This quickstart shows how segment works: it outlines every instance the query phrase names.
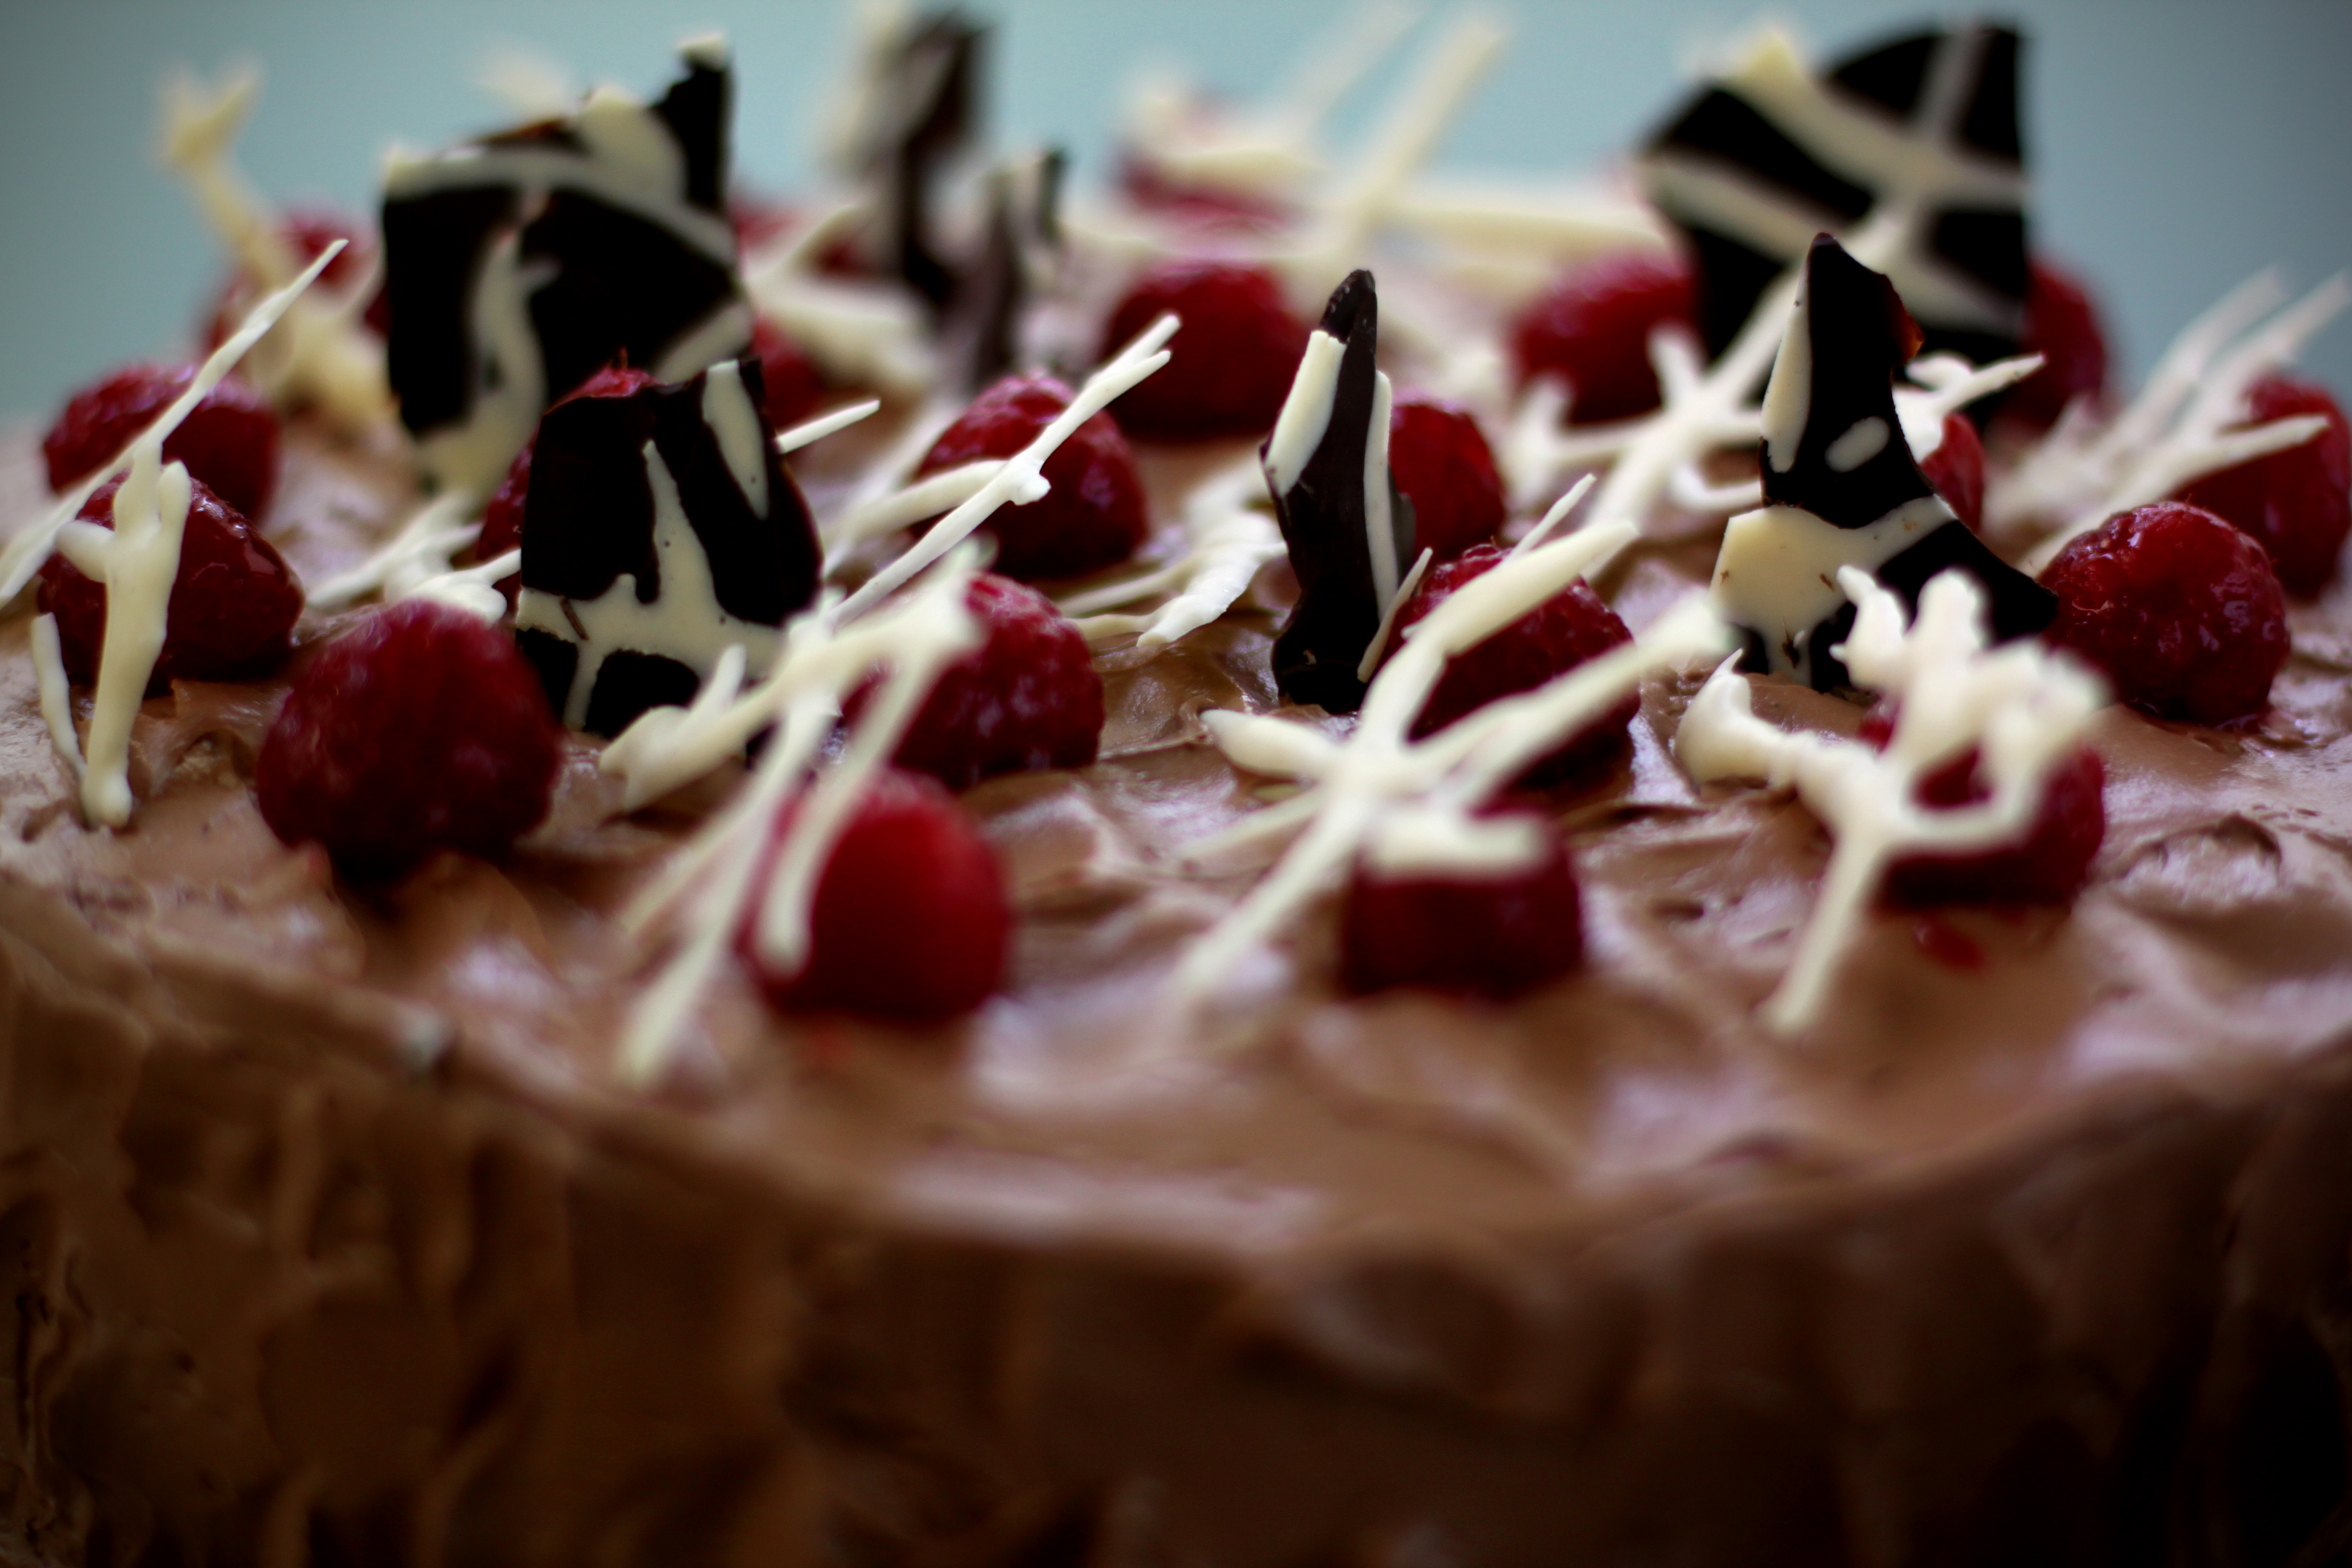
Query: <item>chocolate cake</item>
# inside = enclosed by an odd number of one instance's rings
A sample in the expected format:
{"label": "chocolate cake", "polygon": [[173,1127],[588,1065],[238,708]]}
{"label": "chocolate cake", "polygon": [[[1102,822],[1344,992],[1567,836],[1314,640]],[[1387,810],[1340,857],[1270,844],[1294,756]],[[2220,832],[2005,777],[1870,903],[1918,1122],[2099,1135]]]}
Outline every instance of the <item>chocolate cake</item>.
{"label": "chocolate cake", "polygon": [[[2338,1562],[2352,1544],[2352,591],[2343,583],[2346,426],[2332,400],[2278,374],[2344,292],[2227,302],[2133,395],[2036,402],[2090,353],[2029,248],[2012,32],[1925,31],[1815,72],[1768,34],[1649,140],[1633,195],[1551,214],[1538,294],[1465,282],[1493,225],[1404,246],[1388,222],[1415,161],[1400,135],[1328,187],[1230,106],[1164,105],[1115,190],[1062,204],[1056,159],[979,157],[983,35],[950,15],[870,39],[841,203],[724,214],[729,58],[702,39],[651,106],[623,92],[392,171],[373,256],[256,215],[223,344],[199,370],[131,373],[0,449],[1,587],[38,600],[0,625],[0,1263],[7,1271],[0,1553],[31,1563],[1459,1564]],[[244,353],[284,422],[276,492],[248,519],[205,473],[253,438],[226,372]],[[1455,96],[1499,40],[1470,22],[1440,40],[1398,123]],[[308,608],[226,663],[197,632],[294,578]],[[179,121],[186,165],[220,172],[241,100]],[[1099,571],[1067,531],[1126,527],[1139,489],[1146,525]],[[2333,529],[2315,594],[2270,565]]]}

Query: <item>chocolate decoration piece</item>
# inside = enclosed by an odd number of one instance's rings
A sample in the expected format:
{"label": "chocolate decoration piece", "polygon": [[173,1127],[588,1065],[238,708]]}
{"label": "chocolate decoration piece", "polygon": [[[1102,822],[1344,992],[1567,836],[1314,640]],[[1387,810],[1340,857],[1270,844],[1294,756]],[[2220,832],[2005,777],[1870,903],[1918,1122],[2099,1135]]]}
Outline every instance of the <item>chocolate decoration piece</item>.
{"label": "chocolate decoration piece", "polygon": [[878,189],[881,223],[870,257],[877,268],[898,278],[938,310],[944,310],[955,297],[958,280],[937,244],[933,191],[942,169],[961,154],[972,139],[977,113],[978,50],[986,31],[953,9],[915,18],[882,62],[878,77],[869,86],[865,120],[856,138],[867,175]]}
{"label": "chocolate decoration piece", "polygon": [[522,527],[518,637],[566,721],[601,734],[615,733],[649,707],[688,700],[728,643],[741,641],[756,664],[788,616],[815,597],[821,555],[806,503],[777,456],[762,408],[763,383],[758,360],[725,363],[677,385],[654,384],[625,396],[576,398],[550,410],[539,426]]}
{"label": "chocolate decoration piece", "polygon": [[[1377,300],[1372,273],[1359,268],[1336,289],[1307,349],[1286,405],[1260,454],[1300,594],[1273,650],[1273,668],[1280,690],[1291,702],[1318,704],[1333,713],[1351,713],[1360,705],[1366,684],[1357,672],[1412,551],[1412,507],[1388,477],[1386,457],[1391,397],[1387,379],[1376,369]],[[1370,489],[1370,476],[1377,470],[1381,489]]]}
{"label": "chocolate decoration piece", "polygon": [[1906,439],[1893,400],[1893,379],[1917,347],[1918,333],[1887,277],[1862,266],[1826,233],[1809,248],[1800,294],[1764,399],[1760,465],[1765,507],[1730,520],[1717,565],[1714,592],[1724,613],[1745,633],[1744,668],[1790,674],[1826,691],[1847,684],[1847,672],[1830,650],[1851,626],[1854,611],[1834,586],[1837,568],[1853,564],[1869,571],[1915,609],[1925,582],[1946,568],[1962,569],[1984,588],[1994,642],[2038,633],[2054,616],[2055,596],[2000,558],[1958,520],[1922,474]]}
{"label": "chocolate decoration piece", "polygon": [[989,218],[981,253],[960,284],[951,337],[958,340],[966,388],[975,395],[1008,374],[1031,367],[1022,363],[1021,322],[1040,275],[1049,274],[1060,245],[1057,206],[1066,155],[1056,147],[1026,160],[1001,164],[991,175]]}
{"label": "chocolate decoration piece", "polygon": [[1921,214],[1917,242],[1902,247],[1892,279],[1924,329],[1927,349],[1958,353],[1979,363],[2017,352],[2028,277],[2023,172],[2017,111],[2018,34],[2002,26],[1979,26],[1905,36],[1850,58],[1819,79],[1805,75],[1782,37],[1770,36],[1676,115],[1645,149],[1640,167],[1651,198],[1683,232],[1699,277],[1699,325],[1711,353],[1719,353],[1738,335],[1770,283],[1803,253],[1794,237],[1822,228],[1848,236],[1887,199],[1916,203]]}
{"label": "chocolate decoration piece", "polygon": [[430,474],[443,485],[487,494],[546,405],[607,364],[628,362],[671,380],[690,374],[748,346],[751,321],[737,274],[735,237],[723,207],[730,81],[723,48],[704,41],[684,48],[687,74],[650,108],[601,89],[571,118],[518,128],[435,156],[395,162],[386,177],[382,216],[387,301],[394,323],[387,347],[387,374]]}

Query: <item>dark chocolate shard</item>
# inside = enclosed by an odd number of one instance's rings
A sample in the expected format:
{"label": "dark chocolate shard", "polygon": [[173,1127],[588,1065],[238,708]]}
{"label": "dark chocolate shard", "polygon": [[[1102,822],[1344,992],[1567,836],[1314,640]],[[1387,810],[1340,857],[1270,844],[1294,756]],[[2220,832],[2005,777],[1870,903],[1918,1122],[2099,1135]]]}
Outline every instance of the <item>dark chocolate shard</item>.
{"label": "dark chocolate shard", "polygon": [[1743,634],[1744,668],[1788,674],[1825,691],[1848,684],[1847,671],[1831,650],[1851,626],[1854,612],[1835,585],[1837,569],[1850,565],[1865,569],[1913,607],[1927,579],[1955,568],[1972,577],[1986,595],[1989,627],[1995,642],[2034,634],[2054,616],[2054,595],[2001,560],[1956,517],[1923,475],[1907,444],[1893,397],[1893,380],[1916,348],[1917,333],[1887,277],[1863,267],[1825,234],[1808,251],[1800,292],[1764,403],[1764,437],[1759,456],[1766,507],[1731,521],[1717,561],[1714,590],[1718,605]]}
{"label": "dark chocolate shard", "polygon": [[943,251],[936,220],[938,188],[948,166],[965,153],[974,137],[979,112],[979,52],[986,31],[952,9],[915,17],[877,63],[855,139],[862,171],[877,190],[879,223],[872,234],[868,258],[877,269],[899,279],[939,310],[946,310],[957,291],[957,278]]}
{"label": "dark chocolate shard", "polygon": [[1839,528],[1860,529],[1874,523],[1905,503],[1935,496],[1905,442],[1893,400],[1893,379],[1911,359],[1914,344],[1902,302],[1886,276],[1864,268],[1828,235],[1821,235],[1809,250],[1800,293],[1764,405],[1764,440],[1760,455],[1764,500],[1769,504],[1798,507]]}
{"label": "dark chocolate shard", "polygon": [[1057,207],[1066,156],[1060,149],[1050,149],[1035,157],[1002,163],[991,174],[989,216],[980,255],[961,279],[949,332],[951,359],[961,362],[966,388],[975,395],[1010,373],[1034,368],[1024,358],[1021,331],[1029,301],[1054,272],[1060,246]]}
{"label": "dark chocolate shard", "polygon": [[756,665],[785,618],[814,599],[822,559],[808,507],[777,455],[763,413],[763,380],[756,359],[723,363],[678,384],[655,384],[623,396],[577,398],[550,410],[539,426],[522,523],[519,638],[566,721],[603,734],[615,733],[651,705],[688,701],[727,643],[740,641]]}
{"label": "dark chocolate shard", "polygon": [[441,155],[397,162],[386,176],[382,215],[386,295],[392,323],[386,360],[390,381],[429,474],[441,484],[487,495],[546,406],[604,365],[625,362],[675,380],[742,352],[752,324],[738,276],[735,236],[724,210],[731,79],[721,47],[696,42],[683,50],[687,74],[654,106],[600,90],[574,115],[486,137]]}
{"label": "dark chocolate shard", "polygon": [[1386,378],[1377,370],[1377,296],[1371,273],[1352,272],[1334,292],[1305,356],[1281,417],[1260,453],[1300,593],[1276,644],[1272,667],[1286,700],[1347,714],[1360,706],[1366,683],[1357,672],[1412,555],[1413,522],[1410,504],[1396,489],[1386,465],[1390,398]]}
{"label": "dark chocolate shard", "polygon": [[1923,233],[1901,250],[1893,282],[1913,304],[1929,349],[1960,353],[1979,362],[2014,353],[2022,331],[2028,256],[2018,105],[2019,36],[2008,27],[1980,25],[1909,34],[1858,53],[1806,83],[1813,100],[1801,115],[1770,108],[1786,68],[1785,43],[1771,38],[1681,109],[1644,149],[1641,172],[1653,201],[1683,231],[1699,279],[1699,324],[1711,354],[1728,347],[1775,279],[1803,254],[1796,237],[1821,228],[1849,237],[1891,197],[1916,205]]}

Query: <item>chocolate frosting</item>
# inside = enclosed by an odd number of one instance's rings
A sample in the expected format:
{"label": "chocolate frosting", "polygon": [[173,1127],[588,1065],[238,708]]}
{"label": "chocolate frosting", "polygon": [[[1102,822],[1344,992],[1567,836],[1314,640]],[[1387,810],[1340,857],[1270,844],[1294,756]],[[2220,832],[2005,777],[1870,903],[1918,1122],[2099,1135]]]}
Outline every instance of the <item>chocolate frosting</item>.
{"label": "chocolate frosting", "polygon": [[[964,797],[1003,854],[1021,920],[1011,989],[965,1025],[928,1033],[782,1021],[730,980],[678,1071],[648,1097],[617,1086],[611,1024],[639,982],[610,914],[719,795],[705,789],[615,823],[589,745],[574,747],[550,821],[503,865],[447,857],[390,891],[362,896],[260,823],[246,779],[278,686],[181,686],[146,705],[135,738],[136,826],[118,837],[82,831],[37,716],[22,621],[0,626],[0,1246],[9,1399],[0,1405],[0,1521],[35,1562],[1220,1563],[1885,1563],[2287,1559],[2342,1517],[2352,1330],[2352,596],[2294,610],[2295,650],[2260,726],[2235,733],[2104,715],[2109,837],[2074,911],[1879,918],[1852,953],[1835,1016],[1801,1049],[1773,1041],[1750,1016],[1784,965],[1827,847],[1801,806],[1749,787],[1696,794],[1664,751],[1695,679],[1647,686],[1629,763],[1599,790],[1552,803],[1580,863],[1591,954],[1585,973],[1511,1008],[1337,997],[1322,977],[1328,931],[1295,933],[1305,976],[1252,1037],[1211,1049],[1160,1035],[1154,980],[1244,883],[1179,873],[1174,851],[1256,804],[1197,727],[1203,707],[1274,707],[1268,650],[1290,592],[1277,567],[1236,613],[1153,659],[1105,656],[1108,725],[1094,767],[991,780]],[[284,542],[306,577],[333,570],[398,503],[383,477],[297,437],[279,517],[314,520]],[[1637,626],[1705,564],[1643,545],[1609,588]],[[1850,728],[1850,705],[1765,679],[1757,709],[1781,724]]]}

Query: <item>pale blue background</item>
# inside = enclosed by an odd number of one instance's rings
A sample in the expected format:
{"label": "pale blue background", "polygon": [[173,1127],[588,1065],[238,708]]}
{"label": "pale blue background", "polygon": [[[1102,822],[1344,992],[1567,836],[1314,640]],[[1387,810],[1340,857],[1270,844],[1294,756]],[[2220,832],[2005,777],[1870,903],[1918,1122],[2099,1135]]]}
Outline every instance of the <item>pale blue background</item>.
{"label": "pale blue background", "polygon": [[[677,37],[717,26],[738,46],[740,168],[760,184],[787,188],[808,160],[814,103],[842,59],[846,12],[830,0],[692,0],[685,5],[513,0],[395,4],[383,0],[0,0],[0,418],[47,413],[67,391],[124,359],[177,344],[221,264],[184,195],[154,167],[154,86],[178,62],[211,70],[240,56],[267,65],[269,89],[244,147],[247,168],[272,193],[369,205],[379,150],[395,139],[429,146],[500,118],[473,80],[495,41],[521,41],[568,61],[579,75],[657,88]],[[2124,363],[2140,368],[2189,315],[2257,267],[2274,261],[2306,286],[2352,260],[2352,5],[2344,0],[2121,1],[2018,7],[2032,35],[2027,132],[2041,185],[2036,216],[2044,242],[2101,281]],[[1682,91],[1681,65],[1698,47],[1751,21],[1759,8],[1711,0],[1502,6],[1517,42],[1447,141],[1439,163],[1541,170],[1586,167],[1651,127]],[[1004,139],[1060,141],[1076,150],[1080,178],[1099,177],[1120,87],[1134,64],[1153,55],[1187,60],[1202,78],[1245,95],[1275,80],[1332,7],[1271,0],[1119,5],[1067,0],[978,0],[968,8],[995,18],[994,123]],[[1774,7],[1825,51],[1841,50],[1932,12],[1881,0],[1787,0]],[[2352,323],[2338,322],[2308,362],[2341,390],[2352,390]]]}

